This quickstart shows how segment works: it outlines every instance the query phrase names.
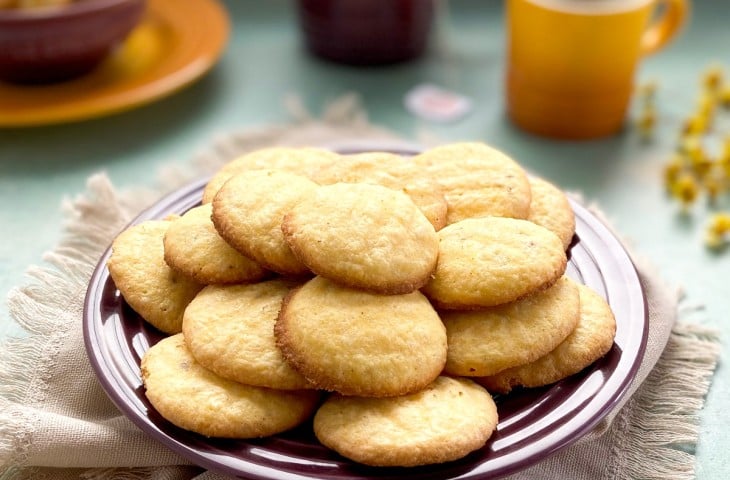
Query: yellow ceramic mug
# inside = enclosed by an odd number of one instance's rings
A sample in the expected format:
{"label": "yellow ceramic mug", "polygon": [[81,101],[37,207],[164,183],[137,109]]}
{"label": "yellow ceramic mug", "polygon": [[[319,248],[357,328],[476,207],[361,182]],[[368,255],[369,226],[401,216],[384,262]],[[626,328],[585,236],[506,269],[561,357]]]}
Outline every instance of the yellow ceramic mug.
{"label": "yellow ceramic mug", "polygon": [[555,138],[578,139],[594,138],[614,133],[621,128],[634,86],[634,72],[641,57],[659,50],[676,34],[688,15],[688,0],[507,0],[508,51],[506,87],[508,114],[515,123],[530,132]]}

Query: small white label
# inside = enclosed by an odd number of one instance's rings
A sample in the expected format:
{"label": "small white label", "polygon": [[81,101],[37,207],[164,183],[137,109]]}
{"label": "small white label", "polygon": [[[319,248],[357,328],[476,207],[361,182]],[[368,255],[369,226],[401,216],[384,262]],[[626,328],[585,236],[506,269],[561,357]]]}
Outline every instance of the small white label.
{"label": "small white label", "polygon": [[428,84],[423,84],[415,87],[406,94],[405,99],[405,106],[411,113],[421,118],[437,122],[452,122],[461,119],[471,111],[473,102],[466,96]]}

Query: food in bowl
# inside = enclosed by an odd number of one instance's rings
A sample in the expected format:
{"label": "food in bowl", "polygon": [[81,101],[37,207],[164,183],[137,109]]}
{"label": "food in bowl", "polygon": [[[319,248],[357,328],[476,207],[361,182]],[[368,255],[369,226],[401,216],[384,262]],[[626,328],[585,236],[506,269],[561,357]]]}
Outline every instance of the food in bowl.
{"label": "food in bowl", "polygon": [[[62,0],[0,0],[4,8],[0,8],[0,81],[23,83],[46,83],[67,80],[89,72],[119,46],[141,19],[145,8],[146,0],[80,0],[61,5]],[[55,4],[55,8],[50,8],[50,4]]]}

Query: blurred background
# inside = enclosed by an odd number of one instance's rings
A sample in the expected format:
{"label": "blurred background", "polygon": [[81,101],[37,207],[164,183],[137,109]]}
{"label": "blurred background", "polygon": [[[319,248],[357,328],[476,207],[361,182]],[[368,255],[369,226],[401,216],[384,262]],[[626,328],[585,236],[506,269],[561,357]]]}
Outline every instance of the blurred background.
{"label": "blurred background", "polygon": [[[682,148],[687,119],[697,111],[709,70],[730,72],[730,3],[724,0],[693,0],[689,17],[676,38],[661,51],[642,60],[636,69],[634,90],[620,131],[597,139],[569,140],[545,137],[526,132],[511,122],[506,113],[505,84],[507,51],[506,2],[494,0],[452,0],[433,3],[433,22],[423,49],[405,61],[377,66],[351,65],[312,54],[303,36],[297,2],[290,0],[222,0],[231,30],[219,59],[207,74],[131,110],[94,115],[90,118],[29,126],[13,126],[12,113],[23,114],[18,92],[43,96],[47,86],[16,86],[0,82],[0,116],[6,119],[0,138],[0,296],[23,282],[26,266],[42,263],[42,255],[59,241],[62,224],[61,201],[84,192],[87,176],[103,170],[119,188],[155,183],[158,169],[170,163],[184,165],[221,135],[263,125],[285,124],[304,110],[316,118],[332,103],[347,95],[371,122],[409,140],[426,144],[465,140],[483,141],[506,152],[531,171],[599,206],[634,251],[653,262],[669,283],[683,286],[688,303],[705,306],[696,320],[718,326],[726,339],[730,309],[725,280],[730,272],[730,250],[706,247],[705,230],[714,213],[729,210],[727,192],[712,205],[702,193],[684,205],[666,190],[665,171],[673,156]],[[729,469],[724,453],[730,422],[725,409],[730,388],[726,366],[720,365],[704,413],[699,448],[698,479],[724,478]],[[449,119],[437,118],[408,106],[407,97],[424,84],[435,87],[462,105]],[[726,136],[730,136],[730,110],[718,107],[714,125],[701,133],[703,149],[720,156]],[[4,308],[0,310],[0,335],[19,334]],[[646,120],[646,104],[652,102],[652,118]],[[205,38],[207,29],[225,27],[197,25]],[[155,53],[168,61],[175,51]],[[175,2],[167,1],[164,8],[175,9]]]}

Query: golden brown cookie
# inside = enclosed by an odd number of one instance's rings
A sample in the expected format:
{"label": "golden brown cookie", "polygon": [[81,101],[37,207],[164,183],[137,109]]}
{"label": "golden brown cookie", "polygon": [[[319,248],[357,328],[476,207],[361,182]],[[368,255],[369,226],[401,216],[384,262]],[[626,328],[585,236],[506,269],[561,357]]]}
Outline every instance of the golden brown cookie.
{"label": "golden brown cookie", "polygon": [[573,210],[564,192],[546,180],[535,177],[530,177],[532,197],[529,214],[527,219],[552,231],[560,238],[565,249],[569,249],[575,230],[575,218]]}
{"label": "golden brown cookie", "polygon": [[203,286],[170,268],[164,260],[163,238],[172,222],[150,220],[128,228],[117,236],[112,244],[112,253],[107,264],[111,278],[130,307],[149,323],[164,333],[173,334],[181,331],[183,310]]}
{"label": "golden brown cookie", "polygon": [[318,189],[318,185],[302,176],[279,170],[250,170],[234,176],[225,183],[213,200],[213,210],[212,219],[216,229],[223,239],[237,250],[268,269],[282,274],[301,275],[308,273],[308,269],[292,252],[284,237],[281,226],[285,214],[304,199],[309,197]]}
{"label": "golden brown cookie", "polygon": [[319,388],[348,395],[371,396],[392,396],[406,394],[423,388],[436,378],[442,370],[446,360],[446,332],[438,315],[426,298],[418,291],[402,295],[379,295],[340,286],[322,277],[316,277],[291,293],[285,301],[275,327],[277,344],[290,364]]}
{"label": "golden brown cookie", "polygon": [[302,198],[284,217],[282,228],[287,242],[297,257],[313,272],[347,286],[387,294],[407,293],[420,288],[428,279],[435,266],[438,255],[438,238],[434,228],[406,194],[379,185],[338,183],[320,187],[310,195]]}
{"label": "golden brown cookie", "polygon": [[209,437],[238,438],[251,438],[269,436],[292,428],[310,418],[318,404],[319,393],[313,390],[286,391],[250,386],[224,379],[199,365],[188,351],[181,333],[162,340],[150,348],[142,358],[141,373],[146,395],[152,405],[163,417],[178,427]]}
{"label": "golden brown cookie", "polygon": [[209,181],[204,190],[202,199],[203,203],[211,202],[224,183],[234,175],[250,170],[273,169],[282,170],[308,177],[314,172],[338,160],[339,155],[328,150],[318,148],[306,147],[297,148],[293,147],[271,147],[253,151],[243,155],[225,164]]}
{"label": "golden brown cookie", "polygon": [[[341,182],[348,183],[377,183],[381,179],[394,185],[399,179],[396,175],[400,172],[406,174],[406,170],[398,170],[410,161],[399,155],[387,152],[366,152],[357,154],[341,155],[337,161],[314,172],[312,180],[322,185],[328,185]],[[408,178],[403,178],[402,181],[408,181]],[[391,188],[390,185],[383,185]]]}
{"label": "golden brown cookie", "polygon": [[464,309],[493,306],[508,303],[550,286],[562,276],[567,266],[567,258],[561,241],[555,234],[544,228],[526,220],[497,217],[483,217],[466,220],[450,225],[439,231],[439,257],[437,267],[431,279],[423,289],[424,293],[442,309]]}
{"label": "golden brown cookie", "polygon": [[503,153],[482,143],[454,143],[429,149],[411,160],[426,170],[427,174],[438,182],[442,189],[448,205],[447,224],[451,224],[467,218],[475,218],[485,216],[495,216],[527,219],[531,199],[530,186],[525,172],[519,164]]}
{"label": "golden brown cookie", "polygon": [[171,223],[164,237],[164,251],[166,263],[175,270],[201,284],[219,284],[246,283],[259,280],[267,275],[267,271],[256,262],[240,253],[223,240],[217,232],[211,220],[212,207],[209,203],[192,209]]}
{"label": "golden brown cookie", "polygon": [[408,195],[432,224],[437,231],[446,225],[447,204],[444,196],[436,181],[426,176],[422,168],[402,156],[386,152],[368,152],[359,154],[344,155],[336,162],[316,172],[312,177],[314,181],[322,185],[328,185],[340,182],[351,183],[371,183],[402,191]]}
{"label": "golden brown cookie", "polygon": [[290,367],[277,347],[274,338],[274,326],[284,298],[293,284],[282,280],[272,280],[266,282],[244,285],[210,286],[202,290],[186,308],[183,321],[183,328],[186,344],[198,363],[222,377],[246,384],[279,389],[300,389],[312,387],[306,379]]}
{"label": "golden brown cookie", "polygon": [[473,451],[483,447],[496,428],[498,415],[495,403],[488,392],[471,380],[440,376],[425,389],[403,396],[387,398],[368,398],[333,395],[319,408],[314,418],[314,431],[320,442],[343,456],[360,463],[373,466],[408,467],[446,462],[461,458]]}
{"label": "golden brown cookie", "polygon": [[579,285],[581,316],[578,326],[559,346],[545,356],[525,365],[508,369],[493,376],[481,377],[476,380],[494,393],[509,393],[515,386],[536,387],[552,384],[581,371],[605,355],[612,347],[616,330],[616,322],[611,308],[603,298],[587,286]]}
{"label": "golden brown cookie", "polygon": [[553,350],[574,330],[580,318],[580,304],[577,284],[564,276],[551,287],[511,303],[470,311],[442,311],[440,315],[446,327],[448,340],[448,353],[445,372],[453,375],[472,376],[492,375],[508,368],[531,362]]}

